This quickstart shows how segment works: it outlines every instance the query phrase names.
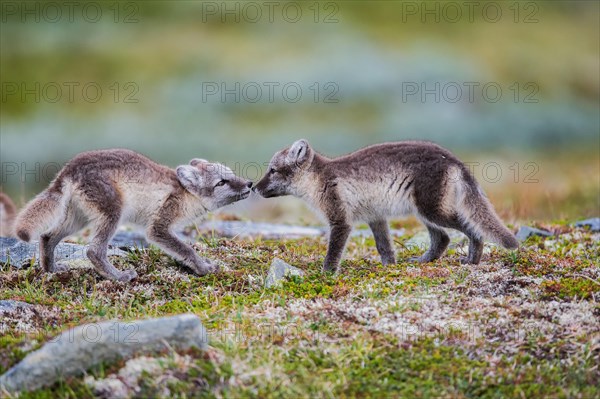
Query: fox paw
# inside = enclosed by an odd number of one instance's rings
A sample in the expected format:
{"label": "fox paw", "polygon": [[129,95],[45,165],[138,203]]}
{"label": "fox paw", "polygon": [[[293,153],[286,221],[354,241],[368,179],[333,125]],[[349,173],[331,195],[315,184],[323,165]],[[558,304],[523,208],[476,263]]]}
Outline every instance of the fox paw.
{"label": "fox paw", "polygon": [[422,256],[418,257],[411,257],[408,259],[410,263],[411,262],[426,263],[432,262],[439,258],[439,256],[435,256],[430,254],[426,252]]}
{"label": "fox paw", "polygon": [[323,272],[332,273],[336,273],[338,272],[338,268],[336,265],[328,264],[324,264],[323,267]]}
{"label": "fox paw", "polygon": [[53,265],[53,267],[48,271],[51,273],[59,273],[68,271],[70,268],[66,263],[60,262],[58,262]]}
{"label": "fox paw", "polygon": [[130,269],[121,272],[119,276],[116,279],[119,281],[124,282],[128,282],[138,277],[137,271]]}
{"label": "fox paw", "polygon": [[480,262],[478,261],[474,261],[474,260],[467,257],[460,257],[460,263],[464,265],[476,265]]}
{"label": "fox paw", "polygon": [[194,272],[200,276],[203,276],[211,273],[215,273],[219,272],[220,268],[219,265],[212,261],[207,259],[203,259],[201,262],[197,262],[192,269]]}

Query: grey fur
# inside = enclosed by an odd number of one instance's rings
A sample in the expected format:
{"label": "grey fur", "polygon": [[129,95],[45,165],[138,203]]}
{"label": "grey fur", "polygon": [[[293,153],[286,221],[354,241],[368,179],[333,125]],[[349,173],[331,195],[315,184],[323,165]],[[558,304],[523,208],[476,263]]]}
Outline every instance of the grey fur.
{"label": "grey fur", "polygon": [[86,152],[78,155],[63,168],[47,189],[27,204],[17,217],[15,230],[18,237],[26,242],[40,234],[40,263],[47,272],[61,271],[65,267],[54,263],[54,249],[62,239],[91,224],[94,234],[86,254],[98,273],[105,278],[128,281],[138,276],[134,270],[118,271],[107,259],[108,243],[121,222],[131,222],[145,227],[148,239],[200,275],[217,271],[218,267],[209,260],[198,256],[193,249],[178,239],[172,232],[176,225],[201,217],[210,211],[245,198],[249,195],[252,183],[234,175],[230,169],[222,165],[197,159],[174,170],[156,163],[142,155],[128,150],[117,149]]}
{"label": "grey fur", "polygon": [[255,190],[265,198],[289,195],[293,195],[304,199],[324,216],[330,226],[329,246],[324,263],[324,270],[337,270],[353,223],[357,221],[367,222],[372,229],[383,264],[395,263],[395,257],[388,231],[387,220],[391,217],[414,214],[427,226],[431,240],[431,248],[418,259],[422,262],[430,262],[442,256],[450,240],[443,228],[452,228],[463,232],[470,239],[469,254],[462,262],[475,264],[480,262],[483,246],[483,237],[497,242],[508,248],[516,248],[518,244],[514,236],[502,223],[467,167],[449,151],[431,142],[411,141],[379,144],[364,148],[348,155],[331,159],[315,152],[306,140],[298,140],[291,146],[276,153],[271,160],[266,175],[255,185]]}

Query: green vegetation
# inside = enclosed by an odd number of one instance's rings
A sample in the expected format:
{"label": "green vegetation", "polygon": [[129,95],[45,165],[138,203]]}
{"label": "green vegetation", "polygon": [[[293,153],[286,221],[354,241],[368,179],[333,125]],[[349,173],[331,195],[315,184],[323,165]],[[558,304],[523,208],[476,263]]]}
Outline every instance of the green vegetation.
{"label": "green vegetation", "polygon": [[[535,397],[557,398],[598,396],[600,353],[594,343],[599,338],[598,317],[600,246],[599,235],[561,223],[544,226],[564,233],[558,238],[530,238],[519,251],[509,252],[489,246],[481,266],[462,266],[457,259],[467,249],[458,245],[445,259],[421,266],[405,262],[389,267],[381,267],[371,238],[352,239],[340,275],[322,274],[319,266],[326,247],[322,238],[275,241],[218,239],[198,243],[196,247],[222,263],[225,270],[216,275],[196,278],[156,249],[135,252],[127,258],[114,258],[120,268],[135,267],[141,277],[130,284],[102,280],[87,267],[77,268],[49,276],[34,268],[18,270],[6,265],[0,274],[0,299],[22,300],[35,304],[34,310],[10,314],[0,322],[0,374],[51,337],[71,326],[109,319],[129,320],[189,312],[199,315],[211,335],[209,351],[168,352],[140,362],[159,364],[134,377],[135,397],[162,395],[180,397],[363,397],[367,396],[508,398]],[[72,378],[45,389],[20,396],[28,398],[111,396],[104,390],[113,373],[123,374],[129,363],[121,362],[92,369],[87,377]],[[271,260],[276,256],[305,270],[305,277],[289,277],[278,287],[266,290],[262,285]],[[399,247],[400,260],[409,255]]]}

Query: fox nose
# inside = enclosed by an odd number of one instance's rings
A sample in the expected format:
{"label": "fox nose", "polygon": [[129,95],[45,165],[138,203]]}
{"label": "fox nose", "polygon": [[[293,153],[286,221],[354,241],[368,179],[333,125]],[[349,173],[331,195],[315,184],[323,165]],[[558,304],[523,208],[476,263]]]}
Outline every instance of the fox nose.
{"label": "fox nose", "polygon": [[247,187],[250,188],[253,186],[253,181],[252,183],[251,181],[247,183]]}

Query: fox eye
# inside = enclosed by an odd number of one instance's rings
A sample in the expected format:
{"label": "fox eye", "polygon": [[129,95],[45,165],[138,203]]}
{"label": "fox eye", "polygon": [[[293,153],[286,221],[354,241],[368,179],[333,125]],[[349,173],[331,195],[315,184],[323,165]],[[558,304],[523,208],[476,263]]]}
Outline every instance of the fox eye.
{"label": "fox eye", "polygon": [[225,180],[222,180],[218,182],[215,186],[218,187],[223,186],[229,181]]}
{"label": "fox eye", "polygon": [[274,168],[270,168],[269,173],[272,174],[276,173],[276,170]]}

